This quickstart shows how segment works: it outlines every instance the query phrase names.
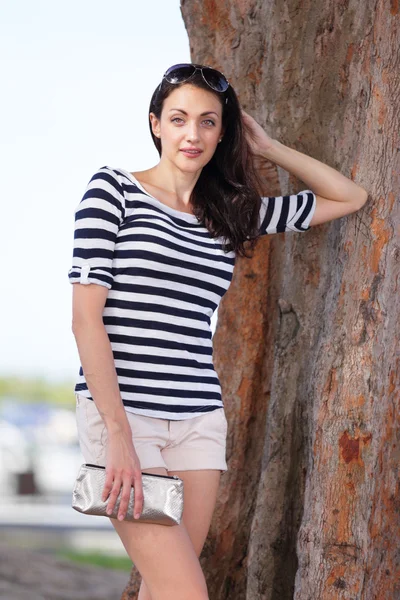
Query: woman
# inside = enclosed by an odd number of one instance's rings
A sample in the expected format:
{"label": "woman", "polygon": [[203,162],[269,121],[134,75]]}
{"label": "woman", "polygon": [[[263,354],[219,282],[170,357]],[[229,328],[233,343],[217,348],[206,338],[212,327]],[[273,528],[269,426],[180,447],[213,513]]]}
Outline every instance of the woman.
{"label": "woman", "polygon": [[[212,520],[221,473],[227,470],[225,448],[227,425],[218,377],[212,362],[211,317],[229,286],[237,254],[245,256],[260,235],[281,232],[306,232],[310,227],[357,211],[366,202],[367,192],[334,169],[269,137],[251,116],[241,109],[236,93],[222,73],[206,66],[185,64],[168,68],[150,101],[149,128],[161,160],[154,167],[137,173],[120,168],[101,167],[91,178],[76,211],[73,262],[68,278],[73,285],[73,330],[82,364],[75,388],[79,439],[85,461],[106,466],[106,481],[103,494],[111,513],[118,495],[122,491],[118,519],[110,519],[142,577],[139,600],[208,598],[206,582],[198,560]],[[139,516],[143,502],[141,472],[180,476],[184,482],[185,497],[182,524],[170,527],[124,520],[131,486],[135,488],[135,513]],[[263,197],[253,162],[256,155],[272,160],[304,181],[310,189],[282,197]]]}

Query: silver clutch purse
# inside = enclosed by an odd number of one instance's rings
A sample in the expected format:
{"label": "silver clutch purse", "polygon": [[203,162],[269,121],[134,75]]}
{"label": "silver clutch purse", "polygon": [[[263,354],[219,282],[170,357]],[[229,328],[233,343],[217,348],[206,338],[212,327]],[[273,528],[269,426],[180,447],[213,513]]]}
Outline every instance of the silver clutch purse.
{"label": "silver clutch purse", "polygon": [[[132,484],[129,502],[124,520],[153,523],[165,525],[173,525],[180,524],[183,510],[183,480],[176,476],[170,476],[147,473],[142,473],[143,498],[143,507],[139,519],[134,519],[134,488]],[[104,466],[84,463],[80,467],[73,491],[72,498],[72,507],[79,512],[91,515],[106,516],[112,518],[117,518],[122,488],[115,504],[112,514],[108,515],[106,511],[108,500],[102,501],[101,497],[105,482],[106,475]]]}

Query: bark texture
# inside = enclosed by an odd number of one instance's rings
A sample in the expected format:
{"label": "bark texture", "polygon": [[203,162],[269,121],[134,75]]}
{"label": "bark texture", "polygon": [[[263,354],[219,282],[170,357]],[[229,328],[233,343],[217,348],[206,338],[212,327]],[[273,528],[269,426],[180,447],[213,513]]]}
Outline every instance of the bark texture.
{"label": "bark texture", "polygon": [[[399,135],[400,11],[399,0],[346,0],[318,2],[291,0],[286,2],[249,0],[181,0],[181,11],[189,36],[192,61],[220,67],[234,86],[242,105],[276,140],[327,163],[369,190],[370,199],[361,211],[302,233],[277,234],[260,239],[253,259],[238,258],[231,287],[221,302],[214,342],[214,360],[221,382],[229,425],[228,472],[224,474],[213,522],[201,559],[212,600],[332,600],[400,600],[400,506],[399,473],[400,445],[400,356],[399,282],[400,268],[400,144]],[[272,163],[258,164],[265,178],[265,195],[285,194],[308,187]]]}

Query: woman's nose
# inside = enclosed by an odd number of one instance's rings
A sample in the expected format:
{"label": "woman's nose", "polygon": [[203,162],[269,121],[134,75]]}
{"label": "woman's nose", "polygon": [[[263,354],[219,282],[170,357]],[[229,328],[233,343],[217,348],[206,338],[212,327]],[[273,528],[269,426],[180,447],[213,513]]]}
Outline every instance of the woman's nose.
{"label": "woman's nose", "polygon": [[193,141],[198,141],[199,139],[198,129],[197,125],[192,125],[194,126],[189,126],[187,133],[187,139]]}

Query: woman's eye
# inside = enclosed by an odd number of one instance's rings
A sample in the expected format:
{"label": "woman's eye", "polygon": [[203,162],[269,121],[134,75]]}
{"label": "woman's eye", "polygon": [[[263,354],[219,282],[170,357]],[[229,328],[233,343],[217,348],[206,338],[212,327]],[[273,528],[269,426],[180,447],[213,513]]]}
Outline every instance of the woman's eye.
{"label": "woman's eye", "polygon": [[[214,121],[210,119],[207,119],[203,122],[208,122],[212,124],[214,126],[215,126],[215,122]],[[175,122],[177,120],[182,121],[182,119],[178,117],[174,117],[176,118],[171,119],[171,122]]]}

